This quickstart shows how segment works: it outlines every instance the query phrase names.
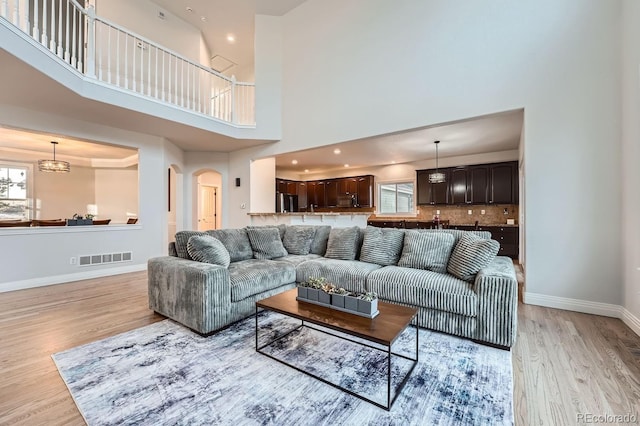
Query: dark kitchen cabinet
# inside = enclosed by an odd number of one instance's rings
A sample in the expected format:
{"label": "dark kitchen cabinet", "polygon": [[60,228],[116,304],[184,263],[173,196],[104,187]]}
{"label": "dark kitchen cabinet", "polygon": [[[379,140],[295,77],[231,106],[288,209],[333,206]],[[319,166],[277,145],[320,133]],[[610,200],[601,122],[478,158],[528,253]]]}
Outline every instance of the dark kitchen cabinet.
{"label": "dark kitchen cabinet", "polygon": [[297,195],[297,182],[295,181],[287,181],[286,184],[286,193],[288,194]]}
{"label": "dark kitchen cabinet", "polygon": [[498,163],[490,165],[489,170],[490,174],[489,191],[489,204],[514,204],[518,202],[518,171],[517,162],[509,162],[507,163]]}
{"label": "dark kitchen cabinet", "polygon": [[451,178],[451,169],[441,169],[438,171],[445,174],[445,182],[433,184],[429,182],[429,174],[436,170],[417,170],[417,201],[418,205],[436,205],[451,204],[449,187]]}
{"label": "dark kitchen cabinet", "polygon": [[324,181],[317,181],[316,184],[314,192],[315,194],[315,207],[322,208],[326,207],[326,198],[325,200],[326,192],[326,182]]}
{"label": "dark kitchen cabinet", "polygon": [[465,167],[451,169],[450,193],[451,199],[451,203],[456,205],[465,204],[469,202],[468,193],[468,169]]}
{"label": "dark kitchen cabinet", "polygon": [[325,184],[325,201],[326,199],[325,207],[336,207],[338,199],[338,183],[339,183],[337,179],[333,179],[331,180],[327,180]]}
{"label": "dark kitchen cabinet", "polygon": [[518,258],[519,252],[519,228],[516,226],[479,226],[477,230],[489,231],[491,234],[491,238],[499,242],[500,244],[498,255],[503,256],[508,256],[512,258]]}
{"label": "dark kitchen cabinet", "polygon": [[287,193],[287,181],[285,180],[280,179],[276,179],[276,192],[279,193]]}
{"label": "dark kitchen cabinet", "polygon": [[358,177],[349,177],[347,178],[343,178],[338,180],[338,195],[350,195],[357,194],[358,190]]}
{"label": "dark kitchen cabinet", "polygon": [[300,210],[308,208],[307,207],[307,183],[305,182],[297,182],[296,184],[297,188],[298,202],[298,207]]}
{"label": "dark kitchen cabinet", "polygon": [[373,188],[374,180],[374,176],[370,175],[363,176],[357,177],[357,203],[358,207],[362,207],[369,208],[374,207]]}
{"label": "dark kitchen cabinet", "polygon": [[489,204],[489,167],[485,165],[473,166],[468,167],[467,178],[467,201],[471,204]]}
{"label": "dark kitchen cabinet", "polygon": [[518,204],[518,162],[505,162],[491,164],[464,166],[439,170],[445,174],[446,182],[439,184],[430,184],[428,178],[429,174],[436,170],[417,170],[417,205],[424,205],[433,204],[437,205],[448,204],[452,205],[475,204]]}

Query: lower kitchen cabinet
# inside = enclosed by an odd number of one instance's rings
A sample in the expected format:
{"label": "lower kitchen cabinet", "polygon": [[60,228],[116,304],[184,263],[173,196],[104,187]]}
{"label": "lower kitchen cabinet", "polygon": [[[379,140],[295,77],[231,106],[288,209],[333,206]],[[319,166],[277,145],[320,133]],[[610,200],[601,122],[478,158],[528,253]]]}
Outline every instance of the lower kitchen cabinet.
{"label": "lower kitchen cabinet", "polygon": [[477,230],[489,231],[491,234],[491,238],[499,242],[500,244],[498,255],[503,256],[507,256],[513,258],[518,258],[519,252],[519,227],[515,226],[479,226]]}

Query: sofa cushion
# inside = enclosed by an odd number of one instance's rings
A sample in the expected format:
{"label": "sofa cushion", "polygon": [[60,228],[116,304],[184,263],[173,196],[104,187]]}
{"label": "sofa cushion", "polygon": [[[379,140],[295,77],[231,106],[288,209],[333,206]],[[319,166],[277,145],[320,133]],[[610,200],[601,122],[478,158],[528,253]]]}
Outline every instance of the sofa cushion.
{"label": "sofa cushion", "polygon": [[463,235],[451,254],[447,268],[448,272],[456,277],[466,281],[472,281],[477,273],[483,268],[489,265],[497,255],[500,245],[496,240],[482,238],[472,233],[468,233]]}
{"label": "sofa cushion", "polygon": [[322,225],[320,226],[316,226],[316,231],[310,249],[310,253],[319,255],[324,256],[326,252],[329,235],[332,228],[328,225]]}
{"label": "sofa cushion", "polygon": [[366,289],[366,284],[367,276],[374,270],[381,268],[381,266],[376,264],[354,261],[325,258],[319,258],[314,260],[310,260],[297,265],[296,282],[303,282],[314,277],[324,277],[331,283],[344,288],[350,291],[364,292]]}
{"label": "sofa cushion", "polygon": [[285,224],[280,224],[278,225],[250,225],[246,226],[246,229],[258,229],[271,228],[277,228],[280,235],[280,239],[282,240],[286,231],[287,225]]}
{"label": "sofa cushion", "polygon": [[312,242],[316,232],[316,228],[311,226],[297,225],[287,226],[283,239],[283,244],[286,250],[289,254],[302,255],[309,255]]}
{"label": "sofa cushion", "polygon": [[188,252],[187,247],[188,241],[192,236],[201,235],[206,235],[206,232],[194,231],[180,231],[175,234],[175,246],[176,252],[178,257],[185,259],[192,260]]}
{"label": "sofa cushion", "polygon": [[402,230],[391,228],[384,228],[368,226],[364,231],[364,236],[359,259],[364,262],[373,263],[384,266],[397,264],[403,247],[404,233]]}
{"label": "sofa cushion", "polygon": [[219,230],[210,230],[205,233],[221,241],[229,253],[231,262],[235,262],[253,258],[253,253],[252,248],[245,229],[223,229]]}
{"label": "sofa cushion", "polygon": [[459,241],[462,236],[469,233],[479,236],[479,237],[488,239],[491,238],[491,233],[488,231],[474,231],[476,230],[471,231],[451,229],[420,229],[422,230],[415,230],[419,232],[430,233],[447,233],[453,235],[454,239],[454,248]]}
{"label": "sofa cushion", "polygon": [[394,266],[388,266],[371,272],[367,278],[367,289],[377,293],[381,299],[392,302],[433,309],[473,317],[477,316],[478,310],[478,296],[473,290],[473,285],[448,274],[443,274],[432,271]]}
{"label": "sofa cushion", "polygon": [[291,263],[295,266],[296,266],[306,261],[321,258],[321,256],[319,255],[314,254],[300,255],[289,254],[289,255],[282,257],[274,259],[274,260],[281,261],[285,261]]}
{"label": "sofa cushion", "polygon": [[454,245],[454,236],[448,233],[442,232],[432,232],[426,233],[413,230],[405,230],[404,244],[401,257],[397,263],[397,266],[420,269],[425,269],[441,273],[447,273],[447,264]]}
{"label": "sofa cushion", "polygon": [[228,269],[229,273],[231,289],[231,301],[236,302],[261,293],[268,290],[275,289],[286,284],[294,283],[296,278],[295,266],[287,262],[258,259],[250,259],[231,263]]}
{"label": "sofa cushion", "polygon": [[278,229],[274,227],[263,227],[259,228],[248,228],[247,232],[253,251],[253,257],[257,259],[271,259],[285,256],[288,254],[282,243]]}
{"label": "sofa cushion", "polygon": [[332,228],[330,232],[327,244],[327,250],[323,257],[342,260],[355,260],[357,257],[359,249],[360,237],[360,232],[358,226],[343,228]]}
{"label": "sofa cushion", "polygon": [[195,235],[190,237],[187,244],[187,250],[191,258],[196,261],[213,264],[225,267],[228,267],[230,262],[230,257],[229,253],[222,243],[217,239],[209,235]]}

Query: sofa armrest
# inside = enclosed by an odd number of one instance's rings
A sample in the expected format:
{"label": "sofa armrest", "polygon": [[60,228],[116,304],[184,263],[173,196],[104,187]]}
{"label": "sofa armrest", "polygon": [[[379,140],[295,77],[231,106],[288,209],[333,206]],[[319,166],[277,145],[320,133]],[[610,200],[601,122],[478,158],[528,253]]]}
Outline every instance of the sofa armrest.
{"label": "sofa armrest", "polygon": [[479,298],[478,325],[477,329],[478,339],[501,346],[511,347],[515,342],[517,330],[517,304],[518,284],[512,260],[507,257],[498,256],[488,267],[482,269],[475,278],[474,289]]}
{"label": "sofa armrest", "polygon": [[229,309],[231,301],[231,290],[229,274],[226,268],[216,265],[189,260],[171,256],[165,256],[148,259],[148,284],[149,308],[174,320],[202,334],[210,333],[226,324]]}

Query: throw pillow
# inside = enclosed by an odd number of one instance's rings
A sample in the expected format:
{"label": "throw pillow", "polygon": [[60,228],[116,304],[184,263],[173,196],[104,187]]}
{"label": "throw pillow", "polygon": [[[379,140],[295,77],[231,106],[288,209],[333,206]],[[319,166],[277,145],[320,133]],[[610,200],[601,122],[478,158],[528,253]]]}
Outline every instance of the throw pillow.
{"label": "throw pillow", "polygon": [[490,239],[484,239],[470,232],[463,235],[454,249],[447,267],[447,271],[458,278],[467,281],[472,281],[477,273],[492,262],[498,253],[500,245],[497,241]]}
{"label": "throw pillow", "polygon": [[391,228],[383,228],[368,226],[364,232],[364,237],[359,260],[365,262],[376,264],[383,266],[396,265],[400,257],[403,245],[404,233],[402,230]]}
{"label": "throw pillow", "polygon": [[222,243],[217,239],[208,235],[195,235],[190,237],[187,244],[187,250],[192,259],[199,262],[214,264],[227,268],[230,263],[230,254]]}
{"label": "throw pillow", "polygon": [[203,232],[197,231],[180,231],[175,234],[175,246],[176,252],[178,257],[185,259],[191,260],[190,256],[187,249],[187,244],[190,237],[197,235],[207,235]]}
{"label": "throw pillow", "polygon": [[283,240],[283,244],[286,250],[289,254],[300,255],[305,255],[309,254],[313,238],[316,232],[315,228],[311,226],[306,226],[296,225],[294,226],[288,226],[286,229]]}
{"label": "throw pillow", "polygon": [[398,266],[419,269],[431,270],[432,272],[447,273],[447,263],[454,245],[455,239],[452,234],[445,232],[423,232],[411,230],[405,231],[404,244]]}
{"label": "throw pillow", "polygon": [[354,260],[356,259],[359,247],[360,235],[359,228],[356,226],[353,227],[345,228],[332,228],[330,232],[327,244],[327,249],[324,257],[328,258],[344,260]]}
{"label": "throw pillow", "polygon": [[247,232],[253,251],[254,258],[259,259],[270,259],[282,257],[288,254],[282,243],[278,228],[274,227],[263,227],[259,228],[248,228]]}
{"label": "throw pillow", "polygon": [[224,246],[230,254],[231,262],[236,262],[253,258],[253,250],[245,229],[222,229],[220,230],[212,230],[206,231],[206,234],[211,236],[221,241]]}
{"label": "throw pillow", "polygon": [[287,225],[285,224],[280,224],[278,225],[250,225],[246,226],[246,229],[259,229],[270,228],[274,228],[278,229],[281,241],[284,237],[284,235],[286,231]]}
{"label": "throw pillow", "polygon": [[319,255],[324,256],[326,252],[329,235],[331,230],[331,226],[327,225],[323,225],[321,226],[317,226],[314,238],[310,249],[310,253]]}

